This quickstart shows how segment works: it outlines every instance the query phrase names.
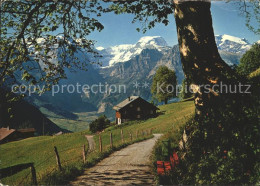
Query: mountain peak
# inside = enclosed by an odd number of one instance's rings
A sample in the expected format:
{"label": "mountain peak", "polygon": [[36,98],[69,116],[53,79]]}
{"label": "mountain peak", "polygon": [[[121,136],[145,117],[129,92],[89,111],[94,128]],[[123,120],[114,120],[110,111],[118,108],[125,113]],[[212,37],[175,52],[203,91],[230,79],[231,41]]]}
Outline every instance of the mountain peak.
{"label": "mountain peak", "polygon": [[219,50],[221,50],[234,53],[241,53],[241,54],[246,52],[246,51],[250,49],[251,45],[245,38],[241,38],[225,34],[223,35],[216,35],[215,37],[216,43],[218,47]]}
{"label": "mountain peak", "polygon": [[[155,49],[162,53],[166,51],[170,48],[164,38],[160,36],[145,36],[140,38],[136,44],[127,44],[112,46],[105,49],[102,47],[98,47],[97,49],[103,57],[99,60],[103,63],[103,67],[110,67],[117,63],[121,62],[125,62],[128,61],[138,55],[145,49]],[[251,45],[246,39],[228,35],[224,34],[225,35],[216,35],[215,37],[217,46],[219,50],[233,53],[242,54],[246,52],[246,51],[250,49]]]}
{"label": "mountain peak", "polygon": [[245,38],[241,38],[225,34],[223,35],[216,35],[217,38],[221,39],[222,42],[227,41],[227,40],[230,41],[241,44],[250,44]]}
{"label": "mountain peak", "polygon": [[135,44],[124,44],[113,46],[111,46],[105,49],[102,47],[98,47],[96,48],[100,53],[103,57],[101,60],[103,64],[103,67],[112,66],[117,63],[121,62],[125,62],[140,54],[144,49],[156,49],[159,51],[163,51],[168,45],[164,38],[160,36],[145,36],[141,38],[140,38],[138,42]]}
{"label": "mountain peak", "polygon": [[150,46],[148,45],[156,47],[164,46],[162,47],[168,46],[168,45],[164,38],[160,36],[145,36],[141,38],[140,38],[136,45],[141,47]]}

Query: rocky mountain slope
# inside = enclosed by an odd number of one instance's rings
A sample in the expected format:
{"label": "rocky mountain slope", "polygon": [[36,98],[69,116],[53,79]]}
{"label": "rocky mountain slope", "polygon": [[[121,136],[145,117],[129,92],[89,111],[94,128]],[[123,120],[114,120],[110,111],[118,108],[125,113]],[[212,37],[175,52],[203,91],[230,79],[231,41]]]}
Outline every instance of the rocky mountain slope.
{"label": "rocky mountain slope", "polygon": [[[112,117],[114,113],[111,107],[131,95],[137,95],[142,96],[144,99],[151,100],[150,87],[153,76],[159,66],[164,65],[176,71],[178,82],[180,84],[184,77],[179,53],[178,44],[170,48],[167,43],[161,36],[147,36],[142,38],[135,44],[128,44],[113,46],[107,48],[99,47],[97,49],[103,57],[96,60],[103,63],[102,67],[93,67],[89,66],[88,72],[82,71],[71,72],[67,71],[68,78],[60,82],[60,85],[64,84],[74,84],[78,83],[91,85],[100,83],[103,84],[125,85],[126,89],[126,93],[118,92],[111,94],[102,92],[96,93],[75,93],[71,94],[67,93],[57,93],[54,98],[49,94],[43,95],[44,99],[49,103],[64,109],[70,112],[83,112],[96,110],[101,113],[105,113]],[[230,65],[237,65],[241,57],[252,45],[247,40],[227,35],[218,35],[216,37],[216,41],[221,57]],[[137,82],[139,87],[135,86]]]}
{"label": "rocky mountain slope", "polygon": [[[141,52],[145,49],[155,49],[164,54],[168,52],[167,51],[171,49],[173,47],[168,46],[167,42],[162,37],[158,36],[145,36],[140,39],[136,44],[126,44],[108,47],[109,48],[98,47],[99,52],[103,57],[99,59],[103,64],[102,67],[105,68],[111,67],[118,63],[126,62],[130,60],[136,56],[141,54]],[[240,38],[228,35],[216,35],[215,37],[218,48],[222,53],[228,52],[229,53],[240,55],[244,53],[248,50],[250,49],[251,45],[245,38]]]}
{"label": "rocky mountain slope", "polygon": [[216,43],[218,47],[218,49],[224,51],[238,54],[242,54],[246,52],[246,51],[250,49],[251,45],[245,38],[240,38],[224,34],[225,35],[216,35],[215,37]]}
{"label": "rocky mountain slope", "polygon": [[104,64],[101,66],[106,67],[110,67],[120,62],[126,62],[130,60],[136,56],[141,54],[141,52],[145,49],[156,49],[161,52],[165,50],[170,48],[167,43],[162,37],[158,36],[145,36],[140,39],[136,44],[126,44],[108,47],[106,49],[102,47],[101,48],[97,48],[102,56],[103,57],[99,60]]}

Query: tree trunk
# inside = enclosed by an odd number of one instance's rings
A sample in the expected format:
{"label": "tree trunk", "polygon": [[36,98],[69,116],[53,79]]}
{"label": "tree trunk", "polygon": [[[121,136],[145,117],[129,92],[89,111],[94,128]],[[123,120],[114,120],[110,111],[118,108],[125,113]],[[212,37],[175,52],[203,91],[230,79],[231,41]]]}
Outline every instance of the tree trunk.
{"label": "tree trunk", "polygon": [[168,99],[166,98],[165,97],[164,104],[166,105],[168,103]]}
{"label": "tree trunk", "polygon": [[[0,126],[2,127],[6,127],[10,125],[10,116],[8,112],[8,106],[7,102],[6,91],[4,91],[0,86]],[[10,104],[9,105],[10,107]]]}
{"label": "tree trunk", "polygon": [[[212,25],[212,19],[210,9],[211,3],[207,1],[179,1],[175,0],[175,18],[177,30],[181,59],[186,78],[194,85],[192,90],[195,90],[195,99],[196,113],[199,115],[203,113],[206,109],[204,108],[210,108],[217,105],[215,105],[220,95],[212,90],[212,86],[221,82],[228,84],[232,78],[227,78],[234,75],[232,69],[222,60],[218,52],[217,46],[216,46],[214,33]],[[209,91],[205,94],[205,88],[199,86],[201,85],[208,85]]]}

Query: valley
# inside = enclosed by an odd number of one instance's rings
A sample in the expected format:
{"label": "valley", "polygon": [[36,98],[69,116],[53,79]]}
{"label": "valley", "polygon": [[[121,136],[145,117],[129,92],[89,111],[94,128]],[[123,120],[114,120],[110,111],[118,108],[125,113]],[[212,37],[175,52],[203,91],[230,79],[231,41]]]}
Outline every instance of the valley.
{"label": "valley", "polygon": [[89,123],[97,118],[97,112],[84,112],[80,113],[74,113],[77,117],[77,119],[73,120],[74,119],[61,118],[49,117],[50,120],[57,125],[62,128],[66,128],[68,130],[73,132],[77,132],[85,130],[89,128]]}
{"label": "valley", "polygon": [[[159,66],[164,65],[176,72],[178,83],[179,85],[184,78],[178,45],[174,45],[173,47],[168,46],[167,42],[161,36],[147,36],[142,38],[135,44],[112,46],[108,48],[99,47],[98,50],[103,57],[97,60],[102,63],[101,67],[90,67],[88,71],[69,72],[67,73],[68,79],[62,80],[60,84],[74,84],[78,83],[91,85],[99,83],[113,85],[122,85],[126,86],[126,94],[119,93],[107,94],[98,93],[78,94],[59,93],[53,97],[49,95],[43,95],[44,99],[49,103],[64,109],[72,113],[77,113],[81,112],[86,114],[95,112],[97,116],[103,114],[105,114],[110,120],[114,121],[114,111],[112,107],[129,96],[134,95],[140,96],[149,101],[152,99],[150,91],[150,87],[152,82],[152,78]],[[252,45],[244,39],[241,39],[233,36],[223,35],[217,35],[216,40],[220,54],[224,61],[230,65],[238,65],[242,54]],[[58,119],[51,117],[60,127],[68,127],[71,131],[76,131],[84,126],[84,122],[79,122],[78,126],[71,126],[78,119],[62,117]],[[139,83],[139,87],[134,87],[135,82]],[[146,82],[149,87],[143,87]],[[91,117],[85,121],[89,122],[92,118]]]}
{"label": "valley", "polygon": [[[82,62],[87,59],[101,63],[101,67],[94,63],[94,65],[88,64],[87,71],[78,70],[76,71],[65,69],[67,77],[59,82],[59,86],[80,84],[81,86],[86,85],[90,86],[99,84],[106,85],[122,85],[126,87],[126,93],[117,92],[113,93],[94,93],[90,91],[89,93],[66,92],[59,92],[54,95],[49,91],[40,96],[34,94],[31,96],[27,96],[25,100],[34,106],[49,119],[58,126],[73,132],[83,130],[88,128],[88,124],[99,115],[105,114],[112,122],[114,119],[114,113],[113,106],[124,100],[126,97],[134,95],[139,96],[148,101],[152,100],[150,89],[153,76],[159,66],[164,65],[175,71],[179,85],[184,78],[178,45],[168,46],[167,42],[160,36],[145,36],[139,40],[136,44],[122,45],[113,46],[106,48],[101,47],[97,48],[98,52],[104,57],[95,59],[87,54],[76,54]],[[241,39],[233,36],[225,35],[217,35],[216,40],[220,54],[224,61],[231,66],[239,64],[239,61],[243,53],[250,48],[251,44],[245,39]],[[137,88],[134,83],[137,83]],[[37,128],[43,128],[42,126]]]}
{"label": "valley", "polygon": [[219,185],[260,185],[260,82],[260,21],[258,1],[187,1],[179,0],[141,1],[33,0],[0,0],[0,186],[9,185],[44,185]]}
{"label": "valley", "polygon": [[142,1],[34,0],[0,0],[0,186],[9,185],[41,185],[45,186],[54,185],[255,185],[260,184],[260,59],[260,3],[256,1],[208,1],[188,1],[178,0]]}

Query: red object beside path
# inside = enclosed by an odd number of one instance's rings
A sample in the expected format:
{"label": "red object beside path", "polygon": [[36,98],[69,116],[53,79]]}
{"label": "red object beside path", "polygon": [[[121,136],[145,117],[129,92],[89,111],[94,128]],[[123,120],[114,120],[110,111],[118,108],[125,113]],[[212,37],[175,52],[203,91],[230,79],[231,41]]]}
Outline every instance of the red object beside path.
{"label": "red object beside path", "polygon": [[172,156],[170,156],[170,162],[168,161],[157,161],[157,174],[160,175],[165,175],[166,173],[167,172],[171,170],[177,165],[179,164],[179,160],[178,156],[176,152],[175,153],[174,151]]}

